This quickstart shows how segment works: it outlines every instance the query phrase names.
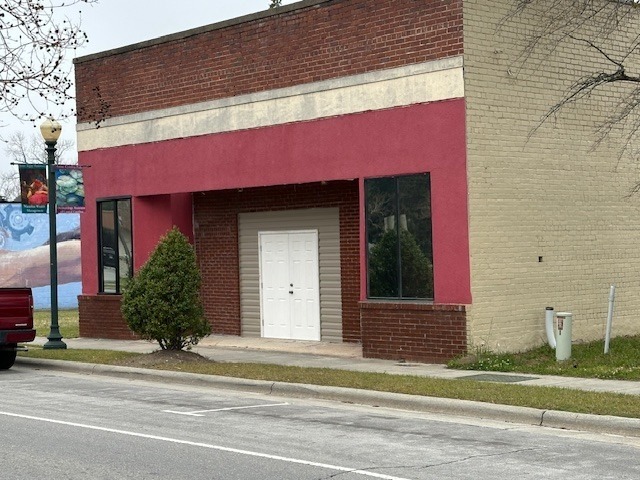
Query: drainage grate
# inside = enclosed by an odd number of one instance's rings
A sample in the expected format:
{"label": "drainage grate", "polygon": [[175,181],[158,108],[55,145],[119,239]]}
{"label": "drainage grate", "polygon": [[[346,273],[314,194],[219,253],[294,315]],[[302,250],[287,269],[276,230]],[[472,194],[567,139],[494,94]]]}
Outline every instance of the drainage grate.
{"label": "drainage grate", "polygon": [[485,381],[492,382],[511,383],[515,383],[530,380],[534,380],[538,378],[536,377],[517,375],[508,375],[486,374],[476,374],[458,378],[466,380]]}

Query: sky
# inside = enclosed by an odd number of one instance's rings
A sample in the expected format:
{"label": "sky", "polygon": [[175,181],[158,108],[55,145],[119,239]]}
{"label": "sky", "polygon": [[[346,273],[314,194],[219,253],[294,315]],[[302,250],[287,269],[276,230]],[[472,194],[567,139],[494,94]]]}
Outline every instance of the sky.
{"label": "sky", "polygon": [[[248,14],[267,10],[271,0],[182,0],[178,2],[166,0],[99,0],[97,4],[72,7],[68,10],[68,16],[75,22],[80,21],[83,30],[87,33],[89,41],[73,55],[69,59],[107,50],[210,24]],[[39,129],[29,122],[20,122],[5,114],[1,114],[0,121],[7,126],[0,127],[0,138],[5,138],[13,132],[20,131],[28,135],[39,134]],[[76,141],[74,119],[69,119],[62,122],[62,132],[60,140],[66,139]],[[0,141],[0,173],[10,171],[18,167],[11,166],[4,149],[4,144]],[[283,0],[282,5],[295,3],[295,0]],[[81,15],[76,15],[77,10],[81,10]]]}

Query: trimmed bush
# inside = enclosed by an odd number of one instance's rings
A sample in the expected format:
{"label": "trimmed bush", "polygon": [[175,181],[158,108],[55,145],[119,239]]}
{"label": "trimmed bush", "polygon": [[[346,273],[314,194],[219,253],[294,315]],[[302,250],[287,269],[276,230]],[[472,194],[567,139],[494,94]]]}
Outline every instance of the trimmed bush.
{"label": "trimmed bush", "polygon": [[157,341],[163,350],[179,350],[198,343],[200,339],[211,332],[211,326],[205,318],[199,295],[201,276],[197,266],[195,252],[188,239],[175,227],[162,237],[149,259],[135,275],[124,290],[121,309],[124,317],[131,330],[142,338]]}

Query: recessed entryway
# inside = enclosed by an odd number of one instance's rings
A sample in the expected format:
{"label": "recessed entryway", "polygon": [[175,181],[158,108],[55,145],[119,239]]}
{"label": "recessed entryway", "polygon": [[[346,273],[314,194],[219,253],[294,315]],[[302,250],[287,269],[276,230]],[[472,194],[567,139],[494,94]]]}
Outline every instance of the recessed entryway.
{"label": "recessed entryway", "polygon": [[306,230],[304,231],[291,231],[259,232],[261,323],[261,333],[263,337],[302,340],[320,340],[319,266],[318,255],[318,230]]}

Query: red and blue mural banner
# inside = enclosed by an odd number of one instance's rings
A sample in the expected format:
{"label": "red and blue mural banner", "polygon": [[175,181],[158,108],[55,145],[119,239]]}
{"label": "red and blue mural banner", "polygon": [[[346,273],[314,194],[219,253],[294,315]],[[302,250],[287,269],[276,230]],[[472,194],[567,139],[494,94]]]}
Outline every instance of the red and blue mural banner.
{"label": "red and blue mural banner", "polygon": [[46,213],[48,202],[48,187],[46,175],[46,165],[38,165],[20,164],[19,169],[21,192],[22,213]]}
{"label": "red and blue mural banner", "polygon": [[60,165],[56,167],[56,209],[58,213],[72,213],[85,211],[85,199],[83,175],[81,167],[70,165]]}
{"label": "red and blue mural banner", "polygon": [[[0,288],[32,287],[33,291],[35,309],[50,309],[50,246],[49,215],[45,213],[35,214],[24,214],[20,203],[0,203]],[[66,214],[56,215],[57,228],[58,272],[58,308],[78,308],[78,297],[81,293],[81,267],[80,214]]]}

